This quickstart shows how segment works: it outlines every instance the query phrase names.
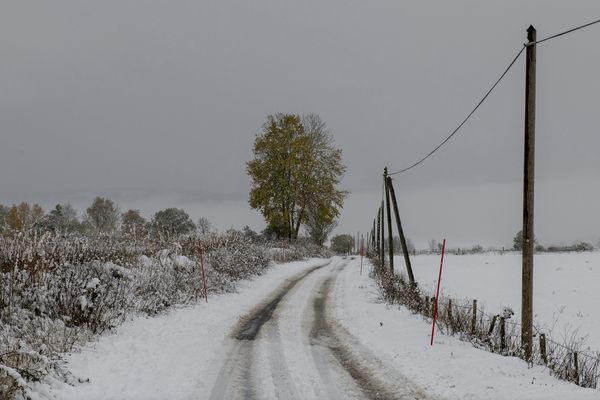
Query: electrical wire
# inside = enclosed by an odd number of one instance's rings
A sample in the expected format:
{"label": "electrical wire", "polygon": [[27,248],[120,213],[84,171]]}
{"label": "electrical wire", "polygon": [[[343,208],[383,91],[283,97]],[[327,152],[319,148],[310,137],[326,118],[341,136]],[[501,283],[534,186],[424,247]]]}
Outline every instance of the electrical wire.
{"label": "electrical wire", "polygon": [[426,160],[450,140],[465,124],[483,103],[506,75],[516,62],[521,54],[522,54],[526,46],[523,46],[508,66],[492,86],[485,94],[472,110],[466,117],[450,135],[444,139],[441,143],[425,156],[413,164],[403,169],[388,174],[389,176],[400,174],[405,172],[417,166]]}
{"label": "electrical wire", "polygon": [[559,33],[539,40],[534,42],[526,43],[520,50],[506,69],[473,109],[451,134],[447,137],[435,148],[422,158],[413,164],[403,169],[390,173],[389,176],[403,173],[408,171],[422,163],[448,142],[465,124],[487,98],[505,76],[515,63],[524,50],[527,47],[545,42],[573,32],[590,26],[595,24],[600,23],[600,19],[599,19],[567,30]]}
{"label": "electrical wire", "polygon": [[600,19],[595,21],[578,26],[562,32],[534,42],[531,42],[524,45],[527,47],[542,43],[549,40],[565,35],[584,28],[595,24],[600,23]]}

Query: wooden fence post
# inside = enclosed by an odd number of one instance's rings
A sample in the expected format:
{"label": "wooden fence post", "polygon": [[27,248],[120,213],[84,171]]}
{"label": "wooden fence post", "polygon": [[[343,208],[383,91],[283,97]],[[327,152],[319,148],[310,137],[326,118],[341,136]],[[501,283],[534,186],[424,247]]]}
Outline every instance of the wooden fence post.
{"label": "wooden fence post", "polygon": [[207,303],[208,303],[207,290],[205,273],[204,262],[204,252],[202,244],[202,242],[198,242],[198,250],[201,269],[201,274],[203,286],[205,301]]}
{"label": "wooden fence post", "polygon": [[573,352],[574,370],[574,384],[575,382],[578,386],[579,384],[579,377],[578,358],[578,354],[577,352]]}
{"label": "wooden fence post", "polygon": [[493,332],[495,325],[497,317],[497,315],[494,315],[492,318],[492,319],[488,332],[488,334],[486,335],[490,336]]}
{"label": "wooden fence post", "polygon": [[546,343],[546,339],[545,334],[541,333],[540,336],[539,340],[540,342],[540,349],[541,357],[545,365],[546,363],[547,365],[547,360]]}
{"label": "wooden fence post", "polygon": [[500,350],[503,351],[506,349],[506,338],[505,321],[506,317],[500,317]]}
{"label": "wooden fence post", "polygon": [[471,331],[472,335],[475,335],[476,331],[477,310],[477,309],[477,299],[473,300],[472,314],[471,325]]}

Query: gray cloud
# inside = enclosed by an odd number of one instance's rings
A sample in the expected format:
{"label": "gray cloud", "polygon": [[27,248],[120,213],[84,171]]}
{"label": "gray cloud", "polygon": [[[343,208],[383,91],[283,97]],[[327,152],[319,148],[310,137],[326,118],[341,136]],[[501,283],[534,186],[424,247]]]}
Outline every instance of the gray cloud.
{"label": "gray cloud", "polygon": [[[352,192],[338,231],[356,231],[368,225],[380,194],[381,167],[400,168],[419,158],[450,132],[504,68],[525,40],[525,29],[532,22],[542,37],[600,17],[598,2],[557,3],[542,1],[477,2],[319,1],[258,1],[127,1],[28,3],[16,1],[5,4],[0,19],[0,50],[3,61],[0,70],[0,202],[37,201],[48,207],[59,201],[71,201],[81,209],[97,194],[112,197],[124,206],[152,211],[169,206],[187,206],[194,214],[205,214],[221,228],[250,224],[260,229],[260,217],[247,206],[248,177],[244,173],[254,136],[270,112],[317,112],[329,124],[350,168],[343,184]],[[410,232],[417,242],[444,233],[466,242],[506,243],[519,225],[524,67],[522,58],[491,98],[446,148],[414,172],[395,179]],[[537,175],[540,183],[538,235],[552,241],[597,240],[600,159],[597,106],[600,28],[595,27],[539,46]],[[456,216],[441,226],[434,217],[443,203],[448,207],[442,214]],[[548,221],[564,218],[566,222],[555,226]]]}

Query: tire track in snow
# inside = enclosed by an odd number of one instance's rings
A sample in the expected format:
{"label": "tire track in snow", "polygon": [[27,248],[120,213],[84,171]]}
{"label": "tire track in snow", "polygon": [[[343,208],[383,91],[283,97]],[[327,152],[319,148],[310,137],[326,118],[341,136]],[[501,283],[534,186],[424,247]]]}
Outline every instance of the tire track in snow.
{"label": "tire track in snow", "polygon": [[[275,311],[282,300],[295,286],[310,274],[322,268],[331,264],[331,260],[325,263],[311,268],[292,278],[287,280],[258,306],[240,320],[233,332],[232,337],[235,343],[228,355],[223,366],[220,371],[210,396],[210,400],[229,399],[256,399],[257,395],[252,373],[255,352],[254,343],[264,324],[271,320]],[[278,380],[283,380],[284,386],[289,384],[289,379],[283,377],[285,369],[279,368],[280,375]],[[284,361],[277,362],[272,359],[271,364],[285,365]]]}
{"label": "tire track in snow", "polygon": [[[323,281],[317,294],[313,300],[313,308],[314,318],[310,336],[312,345],[332,354],[342,368],[347,371],[367,399],[393,399],[412,400],[429,398],[416,385],[401,376],[391,376],[387,379],[383,379],[382,376],[386,370],[384,365],[361,346],[357,339],[352,336],[334,321],[329,316],[331,290],[336,277],[332,276]],[[323,355],[316,355],[315,362],[319,369],[323,369],[322,364]],[[323,380],[331,380],[330,374],[326,371],[322,371]],[[318,352],[313,352],[313,356]]]}
{"label": "tire track in snow", "polygon": [[[330,316],[330,311],[335,305],[331,295],[337,275],[349,263],[345,262],[335,266],[324,276],[318,278],[299,292],[309,294],[300,296],[300,302],[290,292],[312,273],[332,263],[330,261],[305,271],[285,281],[252,311],[240,319],[231,336],[233,342],[210,395],[210,399],[244,399],[275,398],[288,400],[299,399],[311,392],[316,396],[309,398],[350,399],[383,399],[424,400],[429,398],[413,383],[389,368],[367,351],[361,343]],[[280,332],[278,327],[281,317],[288,325],[293,312],[298,312],[299,308],[306,307],[306,325],[299,331],[290,330],[291,326]],[[288,362],[297,362],[304,358],[316,368],[316,375],[289,368]],[[313,391],[295,385],[309,385]],[[294,358],[287,359],[285,352],[296,349],[287,355]],[[303,350],[301,342],[303,337],[306,341]]]}

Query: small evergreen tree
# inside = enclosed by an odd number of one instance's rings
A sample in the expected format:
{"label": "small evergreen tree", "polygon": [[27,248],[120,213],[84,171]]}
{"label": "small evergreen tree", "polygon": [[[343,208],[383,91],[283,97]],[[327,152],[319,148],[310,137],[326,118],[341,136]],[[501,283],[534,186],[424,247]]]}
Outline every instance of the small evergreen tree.
{"label": "small evergreen tree", "polygon": [[65,233],[79,231],[81,230],[81,224],[77,216],[77,211],[69,204],[57,204],[41,222],[39,225],[41,229],[52,232],[61,232]]}

